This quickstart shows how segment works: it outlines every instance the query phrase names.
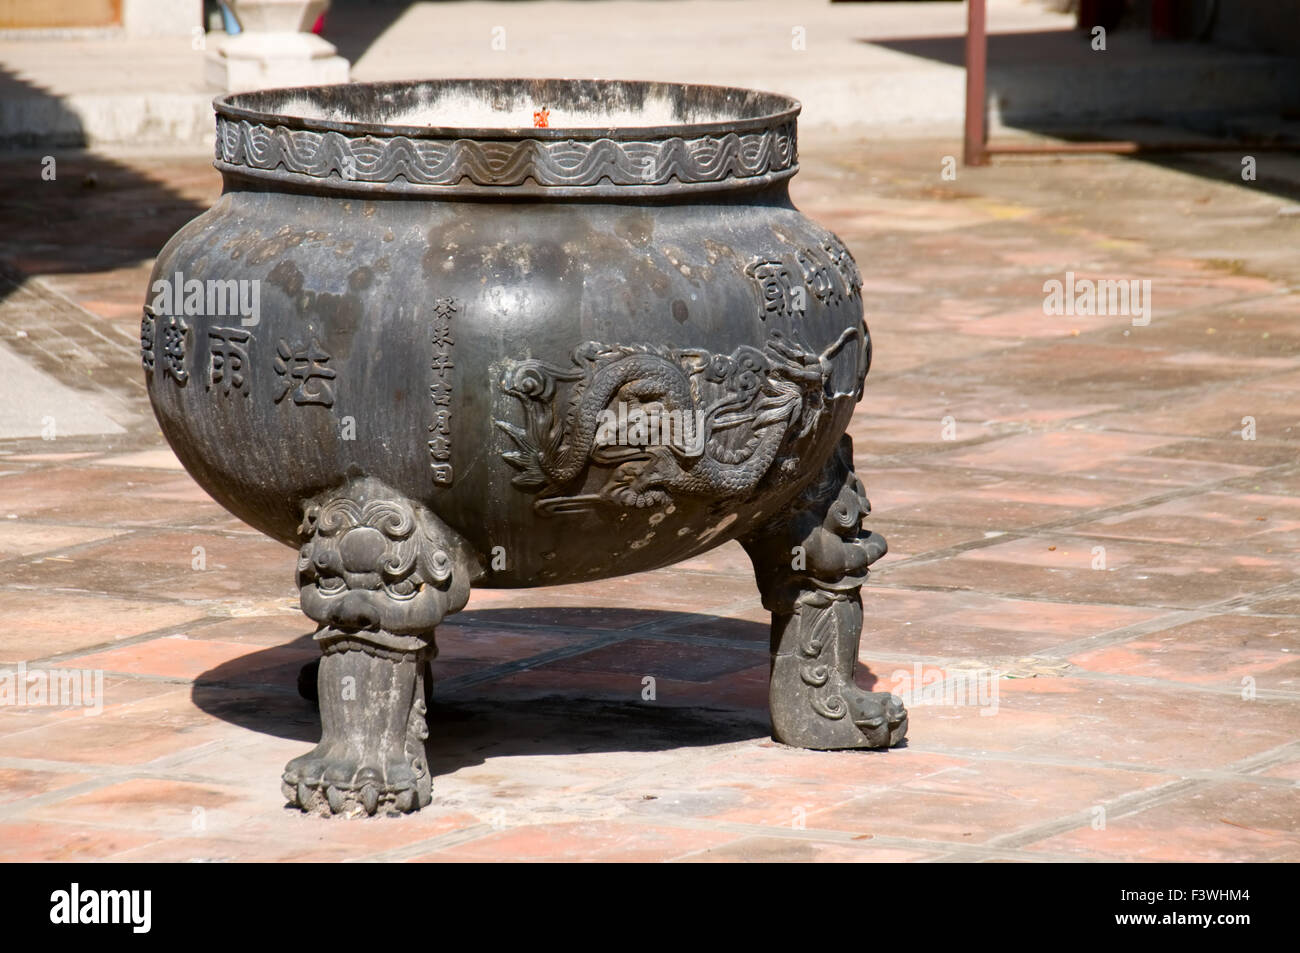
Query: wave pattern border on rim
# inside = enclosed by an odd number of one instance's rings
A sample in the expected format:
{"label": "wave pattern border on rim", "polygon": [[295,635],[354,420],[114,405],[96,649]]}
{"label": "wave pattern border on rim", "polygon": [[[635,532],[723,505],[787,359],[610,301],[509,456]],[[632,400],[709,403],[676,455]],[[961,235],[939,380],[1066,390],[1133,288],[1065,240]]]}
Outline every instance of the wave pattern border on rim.
{"label": "wave pattern border on rim", "polygon": [[[772,115],[701,124],[685,123],[654,128],[506,130],[391,127],[310,119],[244,109],[232,101],[235,97],[216,98],[215,166],[221,172],[310,191],[406,195],[471,194],[511,197],[636,197],[763,187],[797,173],[797,101]],[[359,126],[358,134],[348,134],[349,126]]]}

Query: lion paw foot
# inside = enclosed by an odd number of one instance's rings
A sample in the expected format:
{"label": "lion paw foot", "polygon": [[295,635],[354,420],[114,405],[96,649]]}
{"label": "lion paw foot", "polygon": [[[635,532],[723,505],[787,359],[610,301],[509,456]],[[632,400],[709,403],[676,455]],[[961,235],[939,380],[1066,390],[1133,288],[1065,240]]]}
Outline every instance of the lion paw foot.
{"label": "lion paw foot", "polygon": [[908,715],[901,698],[888,692],[868,692],[856,688],[846,693],[850,717],[861,732],[866,743],[861,747],[880,748],[896,747],[904,741],[908,725]]}
{"label": "lion paw foot", "polygon": [[427,770],[401,755],[373,756],[322,742],[316,749],[289,762],[282,778],[282,790],[289,804],[307,813],[353,817],[408,813],[426,806],[431,800],[431,781]]}

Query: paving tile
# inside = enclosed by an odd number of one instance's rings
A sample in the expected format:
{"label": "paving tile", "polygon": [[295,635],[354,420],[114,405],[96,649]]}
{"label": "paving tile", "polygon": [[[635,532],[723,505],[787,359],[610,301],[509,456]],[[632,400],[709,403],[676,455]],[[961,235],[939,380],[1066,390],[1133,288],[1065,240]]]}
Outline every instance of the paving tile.
{"label": "paving tile", "polygon": [[42,862],[81,862],[101,860],[127,849],[145,844],[154,839],[149,834],[122,830],[105,830],[55,822],[44,823],[22,820],[0,824],[0,860],[19,863]]}
{"label": "paving tile", "polygon": [[23,801],[40,795],[44,795],[82,780],[81,776],[72,773],[43,771],[12,768],[0,768],[0,805]]}
{"label": "paving tile", "polygon": [[991,761],[951,768],[901,785],[896,789],[866,794],[847,803],[809,814],[809,827],[891,836],[906,836],[965,844],[982,844],[999,835],[1028,828],[1077,812],[1085,812],[1098,804],[1166,781],[1159,775],[1081,767],[1064,767]]}
{"label": "paving tile", "polygon": [[415,859],[420,860],[465,860],[507,862],[560,862],[583,861],[654,862],[671,860],[681,855],[735,840],[737,835],[724,832],[671,828],[604,820],[546,825],[533,825],[498,832]]}
{"label": "paving tile", "polygon": [[138,674],[192,680],[220,666],[222,679],[251,678],[257,673],[289,667],[294,669],[320,656],[313,645],[295,645],[257,650],[245,643],[230,643],[209,639],[193,640],[180,635],[157,638],[102,652],[85,655],[55,666],[82,669],[96,669],[114,673]]}
{"label": "paving tile", "polygon": [[1300,788],[1300,757],[1280,764],[1261,772],[1260,775],[1265,777],[1286,779],[1295,781]]}
{"label": "paving tile", "polygon": [[204,532],[147,531],[80,548],[73,554],[29,561],[12,566],[9,577],[13,585],[67,588],[193,601],[238,598],[280,599],[297,597],[293,551],[265,537],[251,539]]}
{"label": "paving tile", "polygon": [[1259,471],[1257,467],[1241,463],[1226,463],[1197,460],[1172,461],[1153,451],[1147,454],[1122,458],[1107,464],[1108,472],[1116,478],[1149,482],[1153,484],[1171,487],[1200,486],[1233,479],[1248,477]]}
{"label": "paving tile", "polygon": [[996,713],[988,717],[976,706],[929,706],[911,713],[908,740],[920,750],[941,753],[972,750],[1072,760],[1082,764],[1101,761],[1161,771],[1215,770],[1292,741],[1300,727],[1300,715],[1290,703],[1242,699],[1240,695],[1180,690],[1177,685],[1135,685],[1066,677],[999,679]]}
{"label": "paving tile", "polygon": [[96,466],[127,467],[138,467],[150,469],[182,471],[183,467],[170,448],[146,450],[132,453],[101,456],[92,463]]}
{"label": "paving tile", "polygon": [[1256,688],[1300,692],[1300,620],[1249,616],[1238,614],[1220,614],[1179,625],[1128,641],[1071,656],[1070,662],[1092,671],[1209,685],[1248,692]]}
{"label": "paving tile", "polygon": [[81,650],[197,620],[206,614],[203,609],[187,605],[39,590],[9,590],[0,595],[0,662],[14,662]]}
{"label": "paving tile", "polygon": [[662,623],[655,626],[657,631],[690,636],[758,643],[766,651],[770,638],[770,615],[755,599],[755,605],[745,608],[732,608],[727,616],[720,616],[696,614],[679,614],[667,616]]}
{"label": "paving tile", "polygon": [[[707,573],[661,571],[620,579],[526,590],[475,590],[467,610],[526,610],[536,622],[549,625],[622,629],[649,622],[668,613],[702,613],[726,608],[738,600],[759,599],[750,575],[738,580],[730,578],[721,581]],[[524,620],[523,612],[490,616],[496,620]]]}
{"label": "paving tile", "polygon": [[114,470],[110,468],[71,468],[31,472],[0,477],[0,515],[74,523],[128,527],[157,525],[172,521],[183,525],[213,518],[223,511],[187,477],[165,472],[130,469]]}
{"label": "paving tile", "polygon": [[139,765],[216,740],[238,737],[238,730],[221,721],[215,721],[191,702],[189,690],[175,689],[134,703],[108,706],[96,717],[67,716],[34,729],[0,736],[0,757],[35,759],[51,758],[72,763],[96,763],[120,765]]}
{"label": "paving tile", "polygon": [[246,807],[246,794],[240,790],[216,785],[150,778],[136,778],[105,786],[29,810],[26,816],[36,821],[62,822],[93,828],[106,828],[148,832],[161,836],[181,836],[210,830],[218,832],[235,825]]}
{"label": "paving tile", "polygon": [[1120,325],[1132,323],[1128,316],[1057,317],[1044,315],[1041,302],[1033,305],[1009,310],[1005,312],[971,321],[962,327],[962,333],[983,336],[1013,337],[1020,339],[1065,338],[1078,336],[1083,330],[1092,330],[1105,324]]}
{"label": "paving tile", "polygon": [[963,421],[959,430],[954,420],[951,429],[952,436],[945,436],[948,415],[933,419],[918,419],[907,417],[889,417],[873,414],[868,417],[856,419],[848,430],[855,442],[871,449],[872,453],[898,453],[912,451],[931,451],[945,447],[945,441],[957,445],[977,440],[984,440],[996,434],[987,424]]}
{"label": "paving tile", "polygon": [[[1234,447],[1255,440],[1294,442],[1300,439],[1300,412],[1296,409],[1294,392],[1269,390],[1261,383],[1237,387],[1225,393],[1219,392],[1154,402],[1137,413],[1105,414],[1089,419],[1092,425],[1120,430],[1138,430],[1148,433],[1175,434],[1232,441]],[[1255,438],[1243,437],[1243,428],[1250,427],[1246,418],[1253,419]]]}
{"label": "paving tile", "polygon": [[[1228,438],[1188,439],[1168,444],[1148,452],[1147,457],[1165,457],[1181,460],[1211,461],[1245,467],[1264,468],[1288,466],[1295,461],[1295,449],[1280,441],[1241,440],[1237,436]],[[1286,479],[1285,473],[1267,474],[1257,471],[1253,474],[1244,474],[1242,480],[1233,482],[1249,485],[1252,478],[1270,480]]]}
{"label": "paving tile", "polygon": [[1087,535],[1194,545],[1230,546],[1236,551],[1248,550],[1259,553],[1288,553],[1300,550],[1300,499],[1290,496],[1220,491],[1182,497],[1072,527],[1072,531]]}
{"label": "paving tile", "polygon": [[0,559],[30,555],[36,553],[54,551],[114,537],[122,531],[98,527],[63,526],[56,524],[29,523],[12,520],[0,520]]}
{"label": "paving tile", "polygon": [[648,674],[674,681],[710,682],[717,678],[751,668],[766,661],[765,655],[752,650],[709,646],[703,647],[646,639],[626,639],[615,644],[591,650],[547,665],[546,671],[633,675],[639,679]]}
{"label": "paving tile", "polygon": [[116,853],[110,858],[115,862],[137,862],[166,863],[200,861],[294,863],[331,863],[363,861],[383,852],[407,847],[412,844],[469,827],[477,823],[477,818],[468,814],[425,809],[415,815],[346,820],[296,816],[286,810],[260,815],[255,820],[228,831],[211,831],[185,837],[172,837]]}
{"label": "paving tile", "polygon": [[917,779],[934,775],[966,762],[960,759],[904,749],[884,751],[810,752],[773,744],[748,748],[727,759],[679,767],[676,772],[657,781],[641,778],[607,788],[612,792],[627,792],[627,811],[646,818],[673,817],[706,818],[713,821],[758,825],[795,831],[819,826],[808,818],[871,792],[899,791]]}
{"label": "paving tile", "polygon": [[1173,547],[1147,542],[1064,536],[1031,536],[965,552],[940,563],[908,564],[880,574],[891,585],[936,585],[1020,597],[1193,608],[1241,596],[1260,589],[1297,581],[1297,566],[1285,553],[1259,554],[1219,549],[1209,561],[1198,547]]}
{"label": "paving tile", "polygon": [[[57,676],[61,681],[68,670],[66,666],[61,668],[45,667],[26,669],[29,681],[33,675],[45,680],[46,690],[45,698],[40,700],[28,695],[9,704],[0,705],[0,737],[14,735],[35,729],[72,720],[93,719],[101,716],[104,711],[150,699],[175,690],[174,684],[96,672],[91,670],[81,670],[79,680],[68,687],[70,691],[81,689],[80,704],[64,704],[62,680],[58,685],[58,703],[49,687]],[[63,760],[61,751],[53,750],[37,756],[57,761]],[[76,702],[75,692],[66,701]]]}
{"label": "paving tile", "polygon": [[[1286,372],[1262,377],[1259,382],[1260,387],[1264,390],[1276,392],[1277,391],[1294,392],[1300,389],[1300,370],[1291,370]],[[11,457],[7,459],[21,459],[16,457]]]}
{"label": "paving tile", "polygon": [[1293,358],[1300,353],[1300,331],[1295,327],[1294,317],[1300,307],[1296,293],[1279,294],[1273,289],[1261,288],[1262,295],[1250,300],[1237,300],[1220,307],[1190,311],[1171,321],[1153,319],[1149,327],[1142,329],[1142,339],[1173,350],[1206,350],[1216,355],[1221,363],[1231,364],[1240,359],[1256,362],[1263,369],[1275,366],[1280,359]]}
{"label": "paving tile", "polygon": [[440,804],[477,806],[484,816],[500,813],[506,823],[525,823],[538,810],[555,820],[564,815],[623,812],[627,802],[672,786],[682,773],[703,770],[697,766],[717,760],[719,746],[768,743],[770,730],[764,712],[727,710],[722,702],[694,708],[619,698],[601,699],[575,691],[561,692],[552,687],[549,694],[519,699],[495,690],[495,683],[469,696],[435,697],[429,715],[430,737],[427,748]]}
{"label": "paving tile", "polygon": [[[1183,342],[1152,341],[1146,329],[1130,329],[1123,318],[1102,326],[1108,329],[1098,331],[1089,318],[1075,319],[1069,324],[1056,326],[1071,331],[1052,340],[1039,340],[1017,350],[1012,358],[995,352],[976,355],[957,366],[943,384],[960,390],[976,382],[995,382],[1005,400],[1014,396],[1034,405],[1045,390],[1050,405],[1072,396],[1084,405],[1117,403],[1124,407],[1147,404],[1154,396],[1180,394],[1217,382],[1279,369],[1281,364],[1267,364],[1261,368],[1252,362],[1228,360],[1195,360],[1195,356],[1208,352],[1207,338],[1196,339],[1193,351]],[[1047,322],[1071,320],[1039,317]]]}
{"label": "paving tile", "polygon": [[[272,845],[261,839],[216,835],[204,835],[188,837],[171,837],[147,841],[115,851],[105,859],[113,863],[224,863],[247,862],[291,862],[303,859],[301,849],[295,850],[286,845]],[[336,860],[352,858],[334,856],[326,859]]]}
{"label": "paving tile", "polygon": [[[670,652],[661,663],[650,659],[645,672],[608,673],[593,671],[573,671],[564,666],[548,665],[496,679],[473,690],[481,697],[523,699],[568,695],[591,699],[638,703],[648,688],[647,678],[654,678],[655,705],[673,707],[705,707],[723,710],[745,710],[760,712],[766,710],[769,663],[764,655],[754,655],[762,661],[729,673],[715,681],[702,682],[654,674],[666,666],[683,664],[672,659]],[[739,657],[728,657],[725,661],[717,663],[729,667],[741,664]]]}
{"label": "paving tile", "polygon": [[1120,505],[1145,499],[1161,491],[1147,484],[1117,479],[1031,474],[1009,478],[989,473],[977,473],[955,467],[866,469],[867,490],[872,503],[872,521],[904,520],[914,524],[978,529],[982,533],[1005,532],[1074,517],[1082,510]]}
{"label": "paving tile", "polygon": [[1300,615],[1300,587],[1294,591],[1256,596],[1244,599],[1251,610],[1263,614]]}
{"label": "paving tile", "polygon": [[711,862],[726,863],[747,862],[770,863],[899,863],[932,860],[941,856],[942,852],[871,846],[870,838],[874,835],[861,835],[865,840],[847,843],[799,838],[761,837],[746,837],[718,847],[712,847],[678,858],[678,862]]}
{"label": "paving tile", "polygon": [[673,569],[682,571],[724,574],[735,577],[743,578],[752,573],[752,563],[739,542],[730,541],[712,550],[674,565]]}
{"label": "paving tile", "polygon": [[[1112,402],[1092,403],[1082,399],[1078,393],[1063,391],[1036,393],[1031,400],[1023,393],[1009,389],[996,379],[955,374],[937,376],[924,368],[893,377],[870,392],[868,408],[871,416],[880,415],[924,419],[934,421],[935,431],[940,433],[944,417],[952,416],[954,435],[963,436],[966,423],[1016,423],[1046,425],[1120,408]],[[854,421],[855,428],[864,420],[859,416]],[[872,387],[875,370],[866,385]]]}
{"label": "paving tile", "polygon": [[[966,360],[982,352],[1000,352],[1019,343],[1014,336],[984,336],[975,341],[954,335],[950,331],[912,332],[908,326],[912,311],[903,311],[893,321],[878,311],[868,317],[873,346],[873,361],[872,376],[898,373],[928,364],[936,360],[955,359]],[[886,386],[878,380],[870,380],[865,389],[866,400],[870,401],[873,389]]]}
{"label": "paving tile", "polygon": [[452,663],[462,663],[471,668],[483,669],[491,665],[530,657],[585,642],[586,638],[582,633],[569,634],[542,630],[514,629],[504,626],[457,625],[454,620],[465,617],[458,615],[438,627],[436,633],[438,655],[434,662],[435,672]]}
{"label": "paving tile", "polygon": [[[624,630],[673,617],[675,613],[656,611],[651,602],[644,606],[604,606],[587,597],[547,590],[529,590],[526,596],[515,590],[473,590],[467,608],[459,615],[462,620],[478,625],[499,626],[540,626],[563,632],[580,633],[586,630]],[[558,590],[569,587],[554,587]]]}
{"label": "paving tile", "polygon": [[[320,716],[315,706],[298,695],[297,682],[300,665],[296,662],[279,669],[242,677],[238,672],[229,675],[220,667],[210,670],[189,686],[188,697],[175,699],[174,706],[188,717],[202,718],[207,734],[200,743],[187,746],[180,745],[167,753],[171,762],[183,761],[187,765],[221,759],[221,751],[229,747],[258,741],[271,750],[270,761],[279,763],[270,773],[261,775],[263,783],[270,781],[277,788],[281,768],[289,758],[306,752],[321,739]],[[297,747],[284,747],[280,741],[296,743]]]}
{"label": "paving tile", "polygon": [[1039,600],[1002,598],[972,591],[948,591],[895,589],[881,583],[862,592],[867,615],[863,640],[864,652],[874,649],[896,654],[977,660],[1011,656],[1027,656],[1060,644],[1147,622],[1162,614],[1160,609]]}
{"label": "paving tile", "polygon": [[1300,491],[1300,469],[1289,467],[1289,471],[1276,469],[1254,474],[1239,481],[1234,481],[1233,485],[1247,491],[1268,494],[1293,494]]}
{"label": "paving tile", "polygon": [[906,559],[963,544],[967,544],[985,539],[984,531],[973,527],[933,525],[893,520],[882,520],[872,516],[866,526],[884,537],[888,543],[887,563],[878,563],[873,570]]}
{"label": "paving tile", "polygon": [[294,643],[298,645],[315,647],[312,637],[317,626],[295,606],[285,606],[281,611],[271,614],[246,614],[196,626],[182,627],[181,633],[192,639],[213,639],[221,642],[234,643],[271,648]]}
{"label": "paving tile", "polygon": [[[532,726],[507,738],[498,720],[487,717],[472,727],[443,716],[430,724],[434,733],[430,751],[439,808],[473,811],[478,822],[498,827],[523,825],[539,819],[551,822],[625,814],[629,805],[653,796],[667,777],[672,777],[685,765],[696,763],[710,749],[705,745],[685,750],[665,734],[652,734],[652,729],[632,729],[621,742],[599,735],[599,724],[579,729],[568,728],[562,719],[542,713],[538,719],[562,735],[543,739]],[[703,740],[703,733],[698,731],[693,741]]]}
{"label": "paving tile", "polygon": [[14,462],[43,463],[47,464],[64,463],[96,457],[100,454],[95,451],[79,452],[28,453],[16,454],[5,454],[3,458],[6,463]]}
{"label": "paving tile", "polygon": [[1115,476],[1115,462],[1170,443],[1169,438],[1144,434],[1105,433],[1072,430],[1068,431],[1052,431],[1010,436],[974,448],[957,450],[944,455],[943,462],[946,466],[976,467],[983,469],[1058,473],[1087,472]]}
{"label": "paving tile", "polygon": [[1234,782],[1212,785],[1137,813],[1106,818],[1104,830],[1095,830],[1089,825],[1031,844],[1028,850],[1084,855],[1112,861],[1173,862],[1294,862],[1300,859],[1300,837],[1295,824],[1296,790]]}

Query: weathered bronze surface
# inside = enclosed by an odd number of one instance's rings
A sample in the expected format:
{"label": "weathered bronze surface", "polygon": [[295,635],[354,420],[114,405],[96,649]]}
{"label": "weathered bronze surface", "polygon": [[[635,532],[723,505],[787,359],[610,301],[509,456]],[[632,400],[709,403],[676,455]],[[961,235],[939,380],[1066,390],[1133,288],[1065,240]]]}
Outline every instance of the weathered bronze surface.
{"label": "weathered bronze surface", "polygon": [[776,739],[809,748],[887,747],[902,742],[908,720],[897,698],[853,685],[862,618],[859,589],[885,541],[860,527],[868,508],[845,432],[871,359],[857,267],[843,243],[794,209],[786,187],[796,171],[796,101],[742,89],[652,83],[452,80],[266,91],[218,98],[217,164],[226,185],[218,204],[182,229],[159,254],[140,334],[152,405],[165,435],[192,476],[234,515],[298,550],[301,608],[319,624],[322,743],[285,768],[285,797],[305,810],[351,813],[416,810],[432,797],[424,750],[426,684],[437,624],[465,606],[471,587],[522,587],[592,580],[663,567],[738,538],[750,553],[772,625],[771,711]]}

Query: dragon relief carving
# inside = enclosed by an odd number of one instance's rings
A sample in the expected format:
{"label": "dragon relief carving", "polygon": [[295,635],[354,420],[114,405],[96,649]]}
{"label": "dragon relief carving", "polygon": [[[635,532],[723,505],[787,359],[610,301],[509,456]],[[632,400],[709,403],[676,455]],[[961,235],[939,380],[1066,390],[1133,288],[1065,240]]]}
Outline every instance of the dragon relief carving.
{"label": "dragon relief carving", "polygon": [[[501,390],[522,402],[525,418],[522,428],[502,419],[495,422],[516,447],[501,455],[516,471],[514,486],[539,495],[534,507],[541,513],[572,512],[603,504],[627,507],[647,507],[670,503],[676,494],[716,501],[748,496],[765,480],[779,484],[797,479],[800,441],[813,432],[830,402],[844,396],[829,387],[834,358],[849,342],[856,342],[859,356],[867,345],[862,326],[847,329],[820,353],[774,330],[763,349],[742,345],[729,354],[651,345],[611,345],[588,341],[572,351],[570,367],[558,367],[533,359],[507,364]],[[613,433],[603,424],[613,418],[615,406],[681,423],[651,437]],[[597,492],[584,492],[591,464],[611,470]]]}

